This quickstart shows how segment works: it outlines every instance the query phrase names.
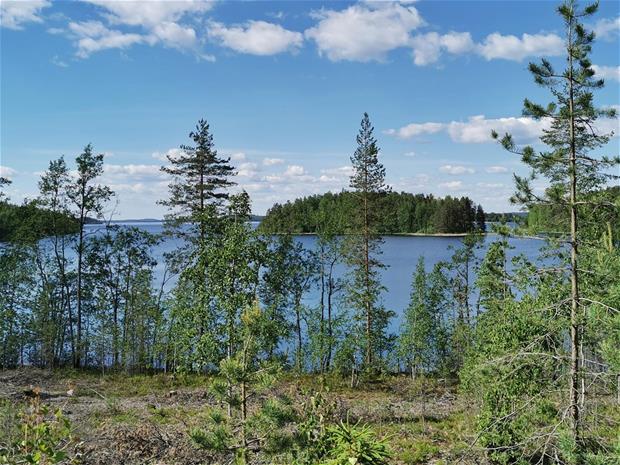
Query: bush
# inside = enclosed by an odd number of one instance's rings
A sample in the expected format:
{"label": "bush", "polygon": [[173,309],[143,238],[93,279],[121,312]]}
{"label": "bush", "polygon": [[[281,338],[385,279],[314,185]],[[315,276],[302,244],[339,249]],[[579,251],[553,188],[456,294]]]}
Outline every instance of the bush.
{"label": "bush", "polygon": [[19,435],[8,443],[0,445],[0,463],[9,464],[23,464],[42,465],[61,464],[65,465],[81,463],[80,444],[75,441],[73,437],[69,420],[65,417],[60,409],[53,411],[47,406],[41,403],[38,395],[30,401],[28,406],[22,409],[17,416],[19,423]]}

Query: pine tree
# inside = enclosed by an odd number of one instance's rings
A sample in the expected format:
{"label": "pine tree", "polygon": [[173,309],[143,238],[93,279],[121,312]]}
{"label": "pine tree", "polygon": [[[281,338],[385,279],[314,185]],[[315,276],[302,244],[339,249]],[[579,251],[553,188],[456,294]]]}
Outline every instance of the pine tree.
{"label": "pine tree", "polygon": [[[224,204],[229,196],[228,189],[235,184],[230,178],[236,174],[233,167],[229,163],[231,159],[219,157],[215,148],[209,124],[203,118],[197,122],[196,129],[188,134],[194,145],[180,145],[180,153],[167,155],[169,165],[161,167],[161,170],[172,178],[169,188],[170,195],[169,199],[158,202],[169,208],[170,212],[166,217],[168,229],[175,234],[182,236],[193,242],[204,242],[210,227],[213,227],[213,214],[222,216]],[[181,227],[188,224],[192,227],[189,232]]]}
{"label": "pine tree", "polygon": [[[609,141],[611,134],[602,134],[596,129],[598,117],[615,117],[615,110],[597,109],[593,102],[593,91],[604,86],[603,80],[594,78],[594,71],[589,57],[595,35],[585,29],[581,21],[595,13],[598,7],[597,3],[579,9],[576,0],[567,0],[557,9],[565,25],[566,69],[562,72],[557,72],[548,60],[543,59],[540,64],[530,63],[529,69],[538,85],[548,89],[555,99],[545,107],[525,99],[523,115],[550,123],[541,138],[541,142],[549,147],[548,151],[537,152],[533,147],[518,148],[508,133],[500,141],[507,150],[520,154],[523,162],[531,167],[532,173],[529,178],[516,177],[517,192],[513,198],[515,202],[531,206],[540,203],[562,206],[568,218],[569,232],[567,240],[570,250],[570,257],[566,265],[566,275],[570,283],[570,292],[566,299],[569,304],[568,326],[570,335],[568,406],[572,436],[577,452],[574,463],[584,463],[579,451],[583,449],[582,419],[586,394],[583,370],[583,334],[587,311],[587,303],[582,300],[581,251],[587,247],[588,238],[580,222],[586,211],[605,207],[605,202],[590,202],[588,195],[602,186],[613,176],[609,174],[620,162],[619,158],[598,157],[593,153]],[[551,185],[544,197],[537,196],[529,181],[538,176],[548,179]],[[563,251],[559,248],[557,256],[562,257]]]}
{"label": "pine tree", "polygon": [[362,327],[359,335],[362,348],[364,364],[369,369],[374,369],[381,352],[387,348],[389,338],[386,333],[389,320],[393,313],[385,309],[381,303],[381,294],[385,289],[380,280],[380,270],[385,267],[377,257],[381,252],[382,239],[377,234],[377,220],[380,213],[377,207],[380,195],[389,189],[385,183],[385,169],[378,159],[379,151],[368,114],[365,113],[361,122],[361,128],[356,139],[358,146],[351,158],[353,173],[350,178],[350,186],[355,192],[355,208],[352,229],[352,240],[349,245],[348,262],[352,269],[352,274],[349,291],[349,300],[356,313]]}
{"label": "pine tree", "polygon": [[223,229],[230,218],[228,201],[230,196],[229,189],[236,184],[230,179],[236,174],[228,158],[218,157],[208,123],[201,119],[189,136],[194,145],[181,145],[179,153],[167,155],[169,164],[161,167],[161,171],[172,177],[169,187],[169,199],[158,202],[170,209],[165,218],[166,234],[182,239],[182,245],[166,256],[170,270],[180,273],[174,293],[171,327],[174,336],[171,340],[171,348],[174,353],[174,363],[179,367],[193,369],[203,368],[217,359],[219,348],[216,335],[219,316],[213,306],[212,289],[208,289],[210,271],[210,261],[218,259],[212,253],[223,240]]}

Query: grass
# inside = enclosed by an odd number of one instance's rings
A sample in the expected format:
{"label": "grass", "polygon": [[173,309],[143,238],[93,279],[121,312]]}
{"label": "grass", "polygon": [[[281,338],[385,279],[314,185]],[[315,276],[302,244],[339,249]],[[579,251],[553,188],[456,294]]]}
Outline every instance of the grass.
{"label": "grass", "polygon": [[[419,380],[414,383],[407,377],[388,377],[371,382],[363,382],[352,390],[347,379],[331,375],[323,377],[312,375],[296,376],[286,375],[275,388],[274,394],[290,396],[294,405],[300,403],[305,394],[321,390],[337,407],[337,417],[371,426],[380,438],[386,438],[395,456],[394,465],[450,462],[456,448],[461,448],[466,438],[472,436],[468,419],[451,400],[438,402],[445,397],[455,399],[454,388],[432,380]],[[207,420],[207,410],[214,405],[206,393],[210,382],[209,376],[199,375],[160,374],[149,375],[143,374],[127,375],[122,373],[78,372],[71,370],[61,370],[53,374],[50,382],[49,371],[45,381],[48,391],[60,393],[74,387],[75,397],[61,397],[57,400],[65,405],[72,423],[78,430],[80,438],[87,443],[94,437],[105,442],[96,446],[117,449],[116,438],[134,434],[140,435],[143,428],[168,434],[177,434],[177,441],[186,437],[190,427],[203,425]],[[0,404],[0,420],[12,417],[6,404]],[[441,405],[442,411],[432,410],[437,405]],[[421,410],[421,404],[427,404],[427,410]]]}

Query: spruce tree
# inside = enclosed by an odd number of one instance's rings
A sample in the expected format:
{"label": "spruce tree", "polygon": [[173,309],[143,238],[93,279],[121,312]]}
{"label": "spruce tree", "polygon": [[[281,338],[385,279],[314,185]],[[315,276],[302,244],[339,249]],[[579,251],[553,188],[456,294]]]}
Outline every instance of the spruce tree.
{"label": "spruce tree", "polygon": [[380,212],[378,207],[381,195],[389,189],[385,182],[385,169],[378,159],[379,149],[368,114],[364,114],[356,141],[358,146],[351,158],[353,173],[350,178],[350,186],[354,191],[355,208],[351,231],[352,237],[348,253],[348,262],[352,269],[349,290],[349,300],[357,315],[357,319],[361,324],[359,337],[364,365],[369,369],[374,369],[378,358],[387,347],[390,340],[387,334],[388,321],[394,313],[385,309],[381,302],[381,294],[386,288],[381,284],[380,270],[386,267],[378,258],[383,241],[378,234],[377,225]]}

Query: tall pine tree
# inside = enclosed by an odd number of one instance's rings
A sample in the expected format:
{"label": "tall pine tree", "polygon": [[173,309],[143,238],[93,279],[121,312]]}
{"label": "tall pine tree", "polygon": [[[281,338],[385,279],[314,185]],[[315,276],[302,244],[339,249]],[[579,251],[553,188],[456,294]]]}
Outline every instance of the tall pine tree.
{"label": "tall pine tree", "polygon": [[[517,191],[513,201],[530,206],[541,204],[556,205],[564,210],[569,223],[568,243],[569,257],[566,262],[565,274],[570,287],[565,300],[568,304],[566,315],[570,343],[568,387],[568,407],[571,431],[576,451],[574,463],[584,463],[580,452],[583,448],[583,420],[585,401],[583,334],[587,319],[589,303],[582,295],[581,254],[589,242],[588,232],[593,230],[580,223],[587,213],[610,206],[607,202],[592,202],[592,194],[602,188],[612,176],[610,175],[620,162],[618,157],[601,157],[596,151],[609,141],[610,135],[597,130],[597,118],[602,117],[615,117],[614,109],[597,109],[593,102],[593,91],[604,87],[603,79],[597,79],[589,57],[595,34],[586,30],[581,21],[597,12],[598,2],[580,9],[576,0],[567,0],[557,9],[564,23],[566,69],[558,73],[549,61],[542,59],[540,64],[530,63],[529,69],[538,85],[548,89],[555,100],[545,106],[525,100],[523,114],[549,123],[540,140],[550,149],[538,152],[532,147],[518,148],[508,133],[500,141],[507,150],[520,154],[523,162],[532,168],[531,178],[516,177]],[[544,196],[538,196],[529,181],[536,177],[545,178],[551,183]],[[558,258],[564,259],[564,247],[558,247]]]}
{"label": "tall pine tree", "polygon": [[379,149],[368,114],[364,113],[360,130],[356,139],[358,146],[351,158],[353,173],[350,178],[350,187],[355,191],[355,215],[352,219],[352,239],[348,247],[348,261],[352,270],[349,291],[349,302],[356,312],[360,327],[359,340],[362,344],[362,355],[366,368],[373,369],[382,352],[386,349],[390,339],[387,333],[388,322],[393,313],[385,309],[381,302],[381,294],[386,288],[381,284],[380,271],[386,266],[378,259],[383,241],[377,232],[376,226],[378,221],[380,196],[389,189],[385,182],[385,169],[378,159]]}

